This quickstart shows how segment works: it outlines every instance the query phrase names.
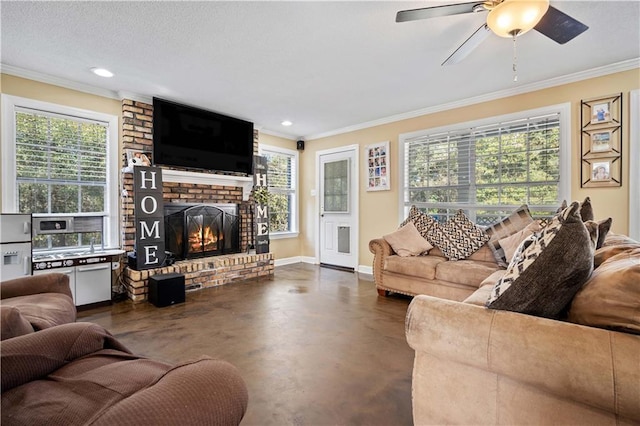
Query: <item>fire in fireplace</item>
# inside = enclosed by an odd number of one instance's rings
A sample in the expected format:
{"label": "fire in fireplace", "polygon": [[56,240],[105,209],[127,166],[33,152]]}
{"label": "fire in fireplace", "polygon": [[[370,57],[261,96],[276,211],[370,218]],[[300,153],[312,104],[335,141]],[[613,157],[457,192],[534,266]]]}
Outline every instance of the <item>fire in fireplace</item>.
{"label": "fire in fireplace", "polygon": [[165,236],[167,250],[171,251],[178,260],[240,252],[240,218],[238,214],[238,204],[183,204],[167,203],[165,207]]}

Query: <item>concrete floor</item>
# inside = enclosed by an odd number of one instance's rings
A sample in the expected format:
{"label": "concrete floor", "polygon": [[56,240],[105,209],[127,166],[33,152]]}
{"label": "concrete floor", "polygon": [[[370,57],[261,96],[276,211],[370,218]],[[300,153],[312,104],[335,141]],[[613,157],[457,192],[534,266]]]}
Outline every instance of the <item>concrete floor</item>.
{"label": "concrete floor", "polygon": [[188,293],[186,303],[162,308],[147,303],[135,304],[124,302],[78,313],[78,320],[98,323],[109,330],[134,353],[174,363],[204,355],[227,360],[238,367],[249,388],[249,406],[242,425],[412,425],[411,402],[411,379],[413,352],[405,342],[404,319],[410,299],[403,297],[379,298],[372,282],[358,278],[357,274],[305,264],[276,267],[275,279],[237,283]]}

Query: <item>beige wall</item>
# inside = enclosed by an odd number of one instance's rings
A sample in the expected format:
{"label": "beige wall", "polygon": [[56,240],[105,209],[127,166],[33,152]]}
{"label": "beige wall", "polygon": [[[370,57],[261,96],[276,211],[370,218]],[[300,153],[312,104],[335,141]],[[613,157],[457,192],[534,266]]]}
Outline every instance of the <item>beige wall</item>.
{"label": "beige wall", "polygon": [[[301,252],[300,245],[301,237],[296,237],[294,238],[290,238],[272,239],[270,242],[270,250],[273,254],[275,260],[301,256]],[[267,145],[294,150],[296,150],[296,141],[259,132],[259,145]],[[300,159],[303,155],[303,152],[300,153]],[[299,181],[302,181],[301,177],[299,177]]]}
{"label": "beige wall", "polygon": [[[400,134],[459,123],[562,103],[571,102],[572,140],[571,157],[572,161],[571,196],[573,200],[582,200],[587,195],[591,197],[597,219],[613,217],[613,232],[627,233],[629,201],[628,197],[629,161],[629,91],[640,87],[640,69],[628,71],[474,105],[431,114],[330,137],[308,141],[304,153],[301,157],[301,172],[304,177],[301,181],[301,248],[303,256],[314,256],[316,240],[316,199],[310,196],[310,191],[315,188],[316,174],[315,156],[317,151],[357,143],[360,147],[360,164],[361,182],[363,182],[365,166],[362,151],[365,145],[390,140],[391,191],[366,192],[360,184],[360,218],[359,265],[371,266],[373,257],[368,249],[368,242],[394,230],[402,218],[398,218],[399,202],[399,183],[398,150]],[[618,188],[580,188],[579,152],[580,134],[580,100],[623,92],[623,186]]]}
{"label": "beige wall", "polygon": [[[629,131],[629,91],[640,88],[640,69],[628,71],[474,105],[422,116],[348,133],[306,142],[305,151],[300,152],[300,173],[299,177],[300,199],[300,236],[296,238],[273,240],[271,246],[276,259],[302,256],[315,257],[317,208],[316,199],[309,194],[316,185],[316,170],[315,159],[317,151],[347,145],[358,144],[361,149],[359,158],[361,178],[363,183],[365,166],[362,151],[367,144],[390,140],[391,191],[367,192],[360,188],[360,218],[359,265],[371,266],[372,257],[368,249],[368,241],[394,230],[399,222],[398,211],[399,184],[398,171],[398,138],[400,134],[568,102],[572,104],[572,199],[580,200],[589,195],[592,199],[597,218],[613,217],[613,232],[628,233]],[[582,189],[579,182],[580,100],[621,92],[624,94],[623,113],[623,186],[619,188],[600,188]],[[119,100],[107,98],[13,76],[2,74],[0,78],[0,89],[2,93],[116,115],[121,121],[121,104]],[[259,143],[281,147],[295,149],[295,141],[260,133]]]}

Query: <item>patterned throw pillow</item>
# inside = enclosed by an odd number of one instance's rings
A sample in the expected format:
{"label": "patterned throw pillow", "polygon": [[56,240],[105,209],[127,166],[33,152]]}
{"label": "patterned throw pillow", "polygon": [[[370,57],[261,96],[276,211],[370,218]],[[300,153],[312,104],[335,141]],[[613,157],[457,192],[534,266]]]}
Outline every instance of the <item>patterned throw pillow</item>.
{"label": "patterned throw pillow", "polygon": [[417,230],[422,236],[422,237],[426,238],[428,230],[435,224],[437,224],[436,220],[430,216],[422,212],[415,206],[411,206],[408,217],[400,224],[399,228],[401,228],[411,221],[414,224]]}
{"label": "patterned throw pillow", "polygon": [[576,293],[589,277],[593,269],[594,248],[588,231],[579,214],[579,204],[575,201],[565,210],[553,218],[549,225],[533,235],[518,248],[504,275],[495,285],[486,306],[491,309],[501,309],[550,318],[559,318]]}
{"label": "patterned throw pillow", "polygon": [[485,244],[489,240],[489,236],[468,219],[462,210],[458,210],[454,216],[441,225],[436,223],[428,230],[426,238],[434,245],[438,247],[449,260],[461,260],[467,258]]}
{"label": "patterned throw pillow", "polygon": [[488,244],[499,266],[506,268],[509,263],[506,258],[504,251],[500,245],[499,240],[514,234],[523,229],[534,221],[531,215],[527,205],[522,205],[507,217],[496,223],[488,227],[485,231],[490,237]]}

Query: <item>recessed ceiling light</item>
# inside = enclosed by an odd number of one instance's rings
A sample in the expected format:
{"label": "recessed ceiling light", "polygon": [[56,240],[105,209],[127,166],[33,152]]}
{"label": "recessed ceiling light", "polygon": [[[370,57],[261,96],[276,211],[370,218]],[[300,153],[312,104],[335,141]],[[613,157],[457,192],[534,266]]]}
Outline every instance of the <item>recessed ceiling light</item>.
{"label": "recessed ceiling light", "polygon": [[290,122],[292,121],[286,120],[281,123],[284,126],[290,126],[294,123]]}
{"label": "recessed ceiling light", "polygon": [[103,68],[97,68],[95,67],[90,70],[95,74],[99,76],[108,78],[113,77],[114,74],[108,70]]}

